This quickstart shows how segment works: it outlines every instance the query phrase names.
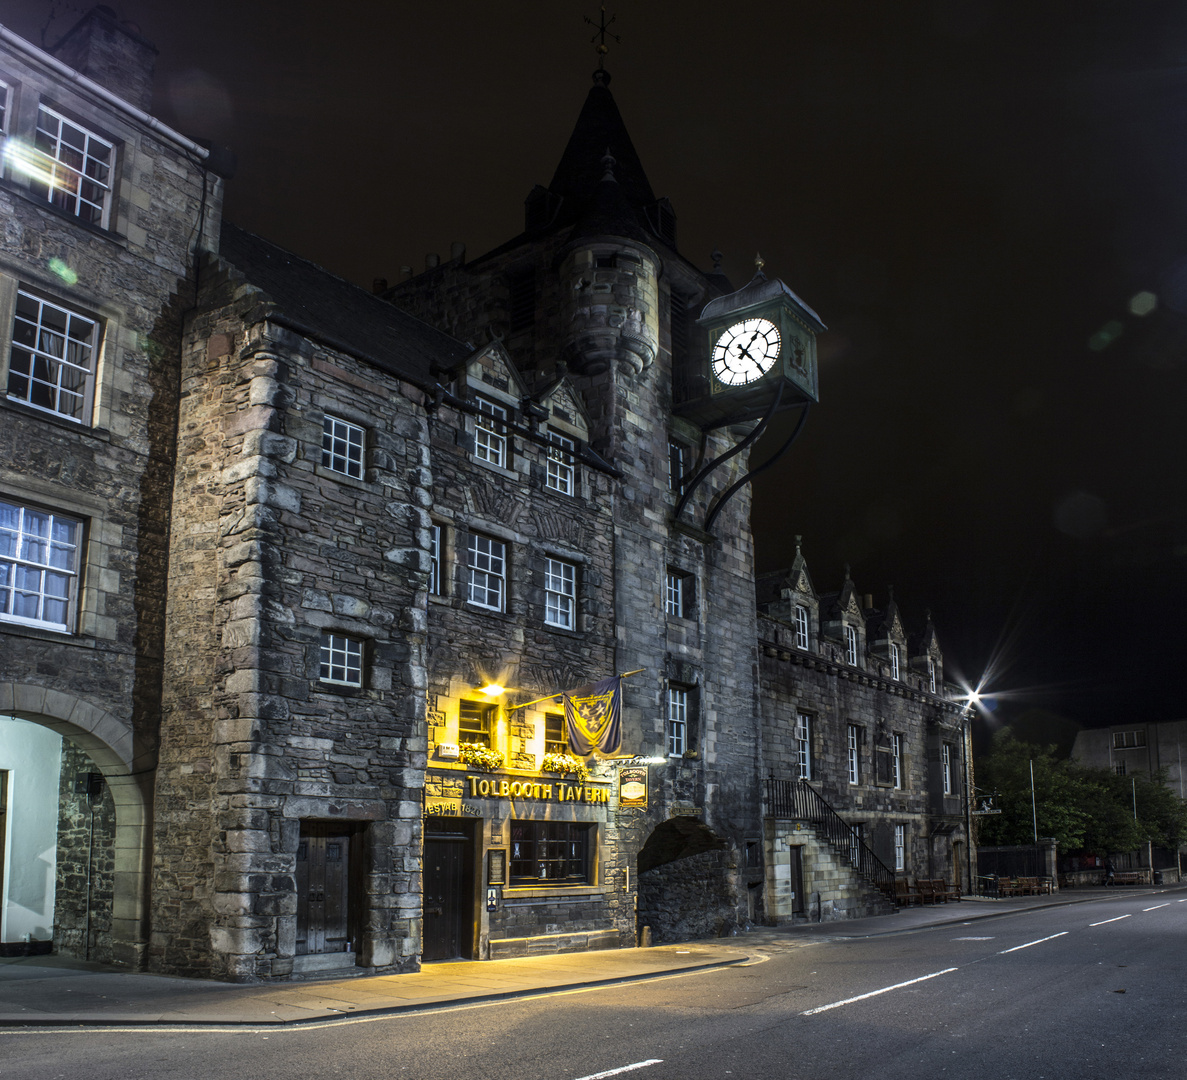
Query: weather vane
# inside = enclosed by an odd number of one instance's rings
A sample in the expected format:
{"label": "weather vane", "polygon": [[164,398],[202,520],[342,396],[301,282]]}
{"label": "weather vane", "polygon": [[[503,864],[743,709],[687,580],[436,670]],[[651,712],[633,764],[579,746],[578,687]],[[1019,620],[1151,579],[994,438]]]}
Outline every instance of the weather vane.
{"label": "weather vane", "polygon": [[599,70],[604,69],[604,59],[608,49],[605,38],[610,37],[616,44],[621,44],[621,38],[616,34],[609,32],[609,28],[616,20],[616,16],[611,16],[607,22],[605,5],[602,5],[600,11],[600,23],[596,23],[588,16],[583,17],[586,23],[597,28],[597,33],[590,39],[599,55]]}

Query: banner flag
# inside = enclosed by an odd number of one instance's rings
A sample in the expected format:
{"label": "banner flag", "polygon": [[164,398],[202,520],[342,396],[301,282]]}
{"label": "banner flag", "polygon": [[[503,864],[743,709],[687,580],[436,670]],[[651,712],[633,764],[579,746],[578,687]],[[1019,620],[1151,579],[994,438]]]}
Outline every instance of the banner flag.
{"label": "banner flag", "polygon": [[570,749],[577,757],[586,757],[592,754],[607,757],[616,754],[620,748],[622,739],[621,712],[621,676],[613,676],[563,694],[567,736]]}

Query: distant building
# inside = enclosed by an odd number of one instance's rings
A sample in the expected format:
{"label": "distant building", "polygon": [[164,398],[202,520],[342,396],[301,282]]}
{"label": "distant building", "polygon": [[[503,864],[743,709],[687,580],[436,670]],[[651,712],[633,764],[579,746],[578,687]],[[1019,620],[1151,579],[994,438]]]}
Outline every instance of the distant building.
{"label": "distant building", "polygon": [[[524,232],[472,262],[461,251],[376,296],[220,219],[222,185],[205,151],[148,116],[152,47],[105,8],[93,9],[52,56],[0,31],[7,228],[0,240],[0,376],[0,794],[6,814],[0,942],[8,952],[44,949],[158,970],[245,980],[348,965],[407,972],[427,958],[482,958],[632,945],[644,925],[661,941],[795,918],[841,918],[890,909],[894,874],[966,880],[968,768],[966,715],[946,683],[934,628],[911,641],[893,598],[877,611],[847,576],[836,594],[816,594],[800,550],[790,570],[755,583],[747,439],[774,409],[815,399],[817,315],[785,285],[761,272],[740,289],[678,253],[673,206],[654,194],[600,70],[550,184],[528,194]],[[621,730],[607,755],[572,758],[576,722],[590,738]]]}

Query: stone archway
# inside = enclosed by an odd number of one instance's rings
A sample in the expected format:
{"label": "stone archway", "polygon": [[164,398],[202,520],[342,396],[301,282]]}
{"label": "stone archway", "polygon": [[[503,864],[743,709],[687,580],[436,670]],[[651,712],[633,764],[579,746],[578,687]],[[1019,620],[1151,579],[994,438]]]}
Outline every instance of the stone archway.
{"label": "stone archway", "polygon": [[637,858],[639,898],[638,927],[650,926],[652,941],[658,942],[727,935],[736,927],[738,917],[737,870],[726,842],[696,817],[675,817],[660,823],[648,837]]}
{"label": "stone archway", "polygon": [[111,937],[113,961],[136,969],[143,968],[148,936],[148,898],[151,863],[151,822],[150,817],[152,778],[155,768],[155,751],[137,747],[130,724],[106,710],[71,694],[22,683],[0,683],[0,716],[9,716],[51,729],[83,749],[103,774],[115,806],[114,863]]}

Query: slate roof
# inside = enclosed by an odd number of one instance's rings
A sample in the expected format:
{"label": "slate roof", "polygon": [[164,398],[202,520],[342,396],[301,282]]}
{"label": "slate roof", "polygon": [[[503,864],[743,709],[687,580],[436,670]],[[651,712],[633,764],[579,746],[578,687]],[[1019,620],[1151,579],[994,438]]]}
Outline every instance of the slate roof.
{"label": "slate roof", "polygon": [[295,330],[422,387],[431,387],[437,382],[435,371],[456,365],[472,353],[472,348],[361,288],[272,243],[224,221],[220,241],[220,255],[266,296],[279,316]]}

